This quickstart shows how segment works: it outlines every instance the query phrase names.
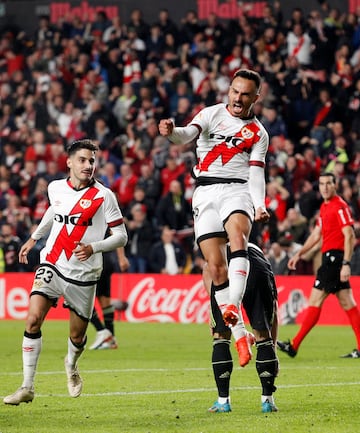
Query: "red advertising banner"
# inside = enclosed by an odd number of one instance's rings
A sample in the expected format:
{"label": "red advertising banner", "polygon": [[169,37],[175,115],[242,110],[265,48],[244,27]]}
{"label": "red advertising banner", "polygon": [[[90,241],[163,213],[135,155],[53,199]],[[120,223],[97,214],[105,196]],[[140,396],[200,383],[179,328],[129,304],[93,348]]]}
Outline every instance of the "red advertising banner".
{"label": "red advertising banner", "polygon": [[[172,276],[156,274],[114,274],[112,278],[112,300],[126,300],[129,305],[126,311],[120,313],[121,320],[132,322],[165,322],[188,323],[207,323],[209,318],[208,308],[209,304],[208,296],[203,286],[200,275],[180,275]],[[291,323],[301,323],[308,302],[308,298],[315,278],[311,276],[276,276],[277,281],[279,304],[279,322],[283,325]],[[0,275],[0,319],[24,320],[27,314],[29,294],[33,279],[33,273],[8,273]],[[319,323],[323,325],[348,325],[348,319],[340,307],[335,296],[331,295],[325,302]],[[62,308],[62,301],[57,308],[52,308],[48,315],[49,319],[63,320],[68,318],[68,310]],[[354,276],[351,280],[355,299],[360,306],[360,276]]]}

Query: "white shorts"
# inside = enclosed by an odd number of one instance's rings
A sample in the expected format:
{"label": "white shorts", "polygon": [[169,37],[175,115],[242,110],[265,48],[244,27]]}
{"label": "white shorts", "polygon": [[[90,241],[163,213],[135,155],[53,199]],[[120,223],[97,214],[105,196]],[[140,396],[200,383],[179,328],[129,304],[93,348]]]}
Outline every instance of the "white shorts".
{"label": "white shorts", "polygon": [[204,237],[226,237],[226,233],[224,229],[224,223],[232,213],[239,212],[246,214],[252,222],[254,218],[254,208],[247,184],[238,183],[224,184],[219,183],[205,186],[198,186],[195,190],[193,196],[192,203],[194,218],[195,239],[198,243]]}
{"label": "white shorts", "polygon": [[93,310],[95,300],[96,288],[96,284],[94,282],[90,282],[89,284],[67,280],[52,267],[47,265],[41,265],[36,271],[31,294],[41,294],[53,302],[55,307],[59,298],[63,295],[64,301],[64,306],[73,310],[81,317],[85,319],[90,320]]}

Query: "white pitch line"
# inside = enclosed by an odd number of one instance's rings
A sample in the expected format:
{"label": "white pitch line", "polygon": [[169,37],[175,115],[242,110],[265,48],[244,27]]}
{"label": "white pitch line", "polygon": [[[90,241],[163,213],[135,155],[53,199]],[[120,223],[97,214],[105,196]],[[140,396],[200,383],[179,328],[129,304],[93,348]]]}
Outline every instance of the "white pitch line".
{"label": "white pitch line", "polygon": [[[204,393],[216,391],[216,388],[197,388],[195,389],[191,388],[189,389],[161,390],[133,391],[129,392],[123,391],[119,391],[103,393],[85,393],[81,394],[81,397],[103,397],[126,396],[148,395],[153,396],[153,395],[172,394],[195,393]],[[310,388],[319,387],[329,387],[352,386],[356,386],[360,385],[360,382],[346,382],[309,384],[298,384],[278,385],[278,389],[304,388],[308,387]],[[35,398],[50,398],[54,397],[59,398],[69,398],[68,394],[53,394],[36,394]],[[232,387],[232,391],[259,390],[260,386],[241,386],[239,387]],[[4,396],[0,396],[1,400]]]}
{"label": "white pitch line", "polygon": [[[107,369],[87,370],[81,369],[81,373],[92,374],[100,374],[127,373],[159,372],[192,371],[212,371],[211,366],[210,367],[188,368],[134,368],[112,369]],[[339,368],[339,366],[307,366],[297,365],[291,366],[287,365],[286,367],[280,367],[280,372],[292,370],[334,370]],[[61,370],[57,371],[37,371],[36,375],[54,375],[63,374],[65,370]],[[20,370],[16,372],[8,372],[0,371],[0,376],[18,376],[23,374],[20,368]],[[349,364],[346,366],[342,365],[341,368],[344,369],[354,367]],[[235,367],[236,371],[243,371],[243,369],[239,367]],[[250,369],[248,367],[247,371]]]}

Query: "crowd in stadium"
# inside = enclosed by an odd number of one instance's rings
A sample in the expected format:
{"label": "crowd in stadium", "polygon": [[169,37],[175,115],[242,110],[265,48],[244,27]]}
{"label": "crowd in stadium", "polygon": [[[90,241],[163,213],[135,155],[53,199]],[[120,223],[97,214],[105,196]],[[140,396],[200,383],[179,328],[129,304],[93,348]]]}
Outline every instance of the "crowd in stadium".
{"label": "crowd in stadium", "polygon": [[[289,19],[284,18],[279,0],[265,6],[263,19],[255,19],[244,14],[236,20],[220,21],[214,13],[201,23],[195,11],[188,11],[179,24],[173,21],[167,10],[159,10],[157,22],[149,23],[144,20],[141,9],[134,9],[127,23],[117,16],[110,21],[104,12],[98,12],[94,22],[84,22],[77,16],[63,18],[53,25],[46,16],[40,17],[34,35],[14,26],[1,29],[0,39],[0,272],[32,271],[37,258],[26,267],[18,263],[17,252],[39,221],[47,208],[47,184],[53,180],[67,175],[65,145],[84,136],[93,139],[100,147],[97,176],[115,192],[126,220],[129,238],[126,254],[140,261],[139,270],[153,271],[151,249],[160,238],[163,227],[170,227],[173,238],[184,251],[187,260],[178,272],[199,272],[201,258],[193,244],[191,201],[194,183],[190,170],[195,161],[193,144],[175,145],[159,134],[158,123],[161,118],[172,117],[177,125],[184,125],[204,106],[226,101],[230,77],[239,68],[254,68],[263,78],[261,97],[254,110],[271,137],[266,172],[267,188],[267,205],[271,215],[270,223],[256,226],[253,237],[270,258],[276,274],[288,274],[287,260],[300,246],[313,226],[321,202],[316,183],[322,170],[334,172],[338,180],[338,192],[352,208],[358,242],[352,261],[352,275],[360,273],[360,12],[343,14],[321,1],[308,15],[299,7],[294,8]],[[295,272],[301,274],[313,274],[321,256],[317,247]]]}

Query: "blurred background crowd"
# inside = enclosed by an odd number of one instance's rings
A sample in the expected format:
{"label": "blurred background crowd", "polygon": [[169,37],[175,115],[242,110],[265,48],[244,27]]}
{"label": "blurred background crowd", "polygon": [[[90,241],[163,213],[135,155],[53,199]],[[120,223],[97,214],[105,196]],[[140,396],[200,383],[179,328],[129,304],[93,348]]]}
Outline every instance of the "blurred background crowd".
{"label": "blurred background crowd", "polygon": [[[0,35],[0,272],[32,271],[36,265],[42,244],[38,243],[29,266],[19,265],[17,258],[18,249],[37,225],[48,206],[47,185],[53,180],[67,175],[65,144],[84,137],[92,138],[99,146],[97,177],[116,194],[125,218],[129,236],[126,252],[131,264],[129,272],[200,273],[203,261],[193,242],[191,201],[194,184],[190,170],[195,161],[194,143],[176,145],[159,135],[157,124],[161,118],[172,117],[178,126],[185,125],[204,106],[226,101],[231,76],[239,67],[256,69],[264,79],[260,100],[254,109],[270,135],[266,175],[267,185],[266,202],[272,216],[268,224],[255,225],[252,237],[264,250],[271,261],[276,274],[288,274],[287,261],[302,243],[314,225],[320,202],[316,181],[321,170],[335,172],[339,193],[349,204],[353,212],[358,243],[352,260],[352,274],[360,274],[360,12],[342,14],[325,1],[316,3],[312,11],[305,15],[301,7],[294,7],[290,19],[284,19],[280,1],[274,1],[264,6],[264,18],[256,19],[244,15],[235,20],[220,21],[215,14],[200,22],[195,11],[188,11],[180,22],[174,22],[166,9],[159,10],[157,22],[146,23],[140,9],[134,9],[128,22],[123,22],[118,16],[110,20],[102,10],[93,22],[82,21],[78,16],[62,17],[54,26],[45,15],[40,17],[34,34],[28,34],[21,28],[3,28]],[[297,268],[297,274],[312,274],[319,263],[320,245]],[[169,243],[175,246],[171,269],[165,270],[162,264],[161,246]]]}

